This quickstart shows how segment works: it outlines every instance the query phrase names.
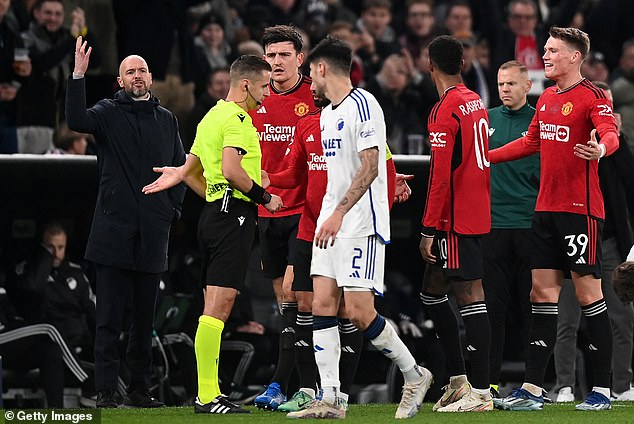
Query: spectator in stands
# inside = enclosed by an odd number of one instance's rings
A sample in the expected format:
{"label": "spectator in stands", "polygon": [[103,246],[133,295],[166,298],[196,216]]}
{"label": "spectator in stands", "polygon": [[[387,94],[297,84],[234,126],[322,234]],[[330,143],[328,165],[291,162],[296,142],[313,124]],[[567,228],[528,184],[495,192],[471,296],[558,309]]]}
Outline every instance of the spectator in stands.
{"label": "spectator in stands", "polygon": [[463,44],[463,62],[462,75],[465,85],[480,96],[485,106],[488,107],[491,99],[489,88],[489,74],[485,68],[481,66],[476,56],[476,52],[475,48],[476,40],[472,33],[468,32],[458,32],[453,35]]}
{"label": "spectator in stands", "polygon": [[592,42],[592,48],[603,53],[608,68],[612,69],[617,66],[623,43],[634,36],[634,26],[630,24],[634,21],[634,2],[630,1],[616,0],[593,0],[591,1],[581,1],[577,7],[581,19],[579,20],[580,28],[587,32]]}
{"label": "spectator in stands", "polygon": [[605,61],[605,57],[602,53],[597,51],[592,51],[594,52],[590,52],[588,57],[583,63],[581,69],[582,76],[588,79],[594,81],[600,81],[608,84],[609,78],[609,70]]}
{"label": "spectator in stands", "polygon": [[[540,24],[537,5],[534,0],[511,0],[508,6],[508,14],[505,26],[500,24],[505,20],[500,12],[503,9],[501,0],[487,0],[481,9],[480,24],[481,35],[487,39],[489,43],[491,58],[491,69],[498,69],[504,62],[515,59],[526,65],[535,90],[537,95],[541,94],[544,80],[543,71],[544,67],[542,59],[543,48],[548,37],[548,30],[552,25],[565,26],[569,25],[578,5],[578,0],[562,0],[556,8],[551,8],[548,19]],[[497,86],[493,74],[490,79],[490,85],[492,89]],[[499,104],[498,100],[493,98],[494,104]]]}
{"label": "spectator in stands", "polygon": [[301,10],[302,2],[294,0],[269,0],[269,8],[271,12],[271,18],[270,25],[287,25],[291,24],[298,27],[302,27],[301,14]]}
{"label": "spectator in stands", "polygon": [[193,109],[190,113],[186,122],[183,126],[182,132],[184,136],[184,145],[185,151],[189,151],[193,143],[196,133],[196,129],[198,124],[211,108],[216,104],[219,99],[225,99],[229,89],[230,80],[228,68],[217,68],[209,74],[207,81],[206,91],[202,93]]}
{"label": "spectator in stands", "polygon": [[68,82],[66,109],[69,128],[74,130],[94,134],[98,147],[100,179],[95,211],[85,257],[96,264],[96,289],[99,300],[96,313],[95,368],[97,407],[111,408],[118,407],[114,396],[119,368],[119,353],[117,344],[122,328],[126,304],[132,299],[132,322],[127,351],[128,364],[132,373],[128,395],[124,400],[124,405],[132,407],[156,407],[164,405],[149,395],[152,364],[152,326],[160,276],[167,268],[168,237],[172,221],[179,216],[185,187],[178,187],[157,195],[145,197],[140,188],[154,178],[153,166],[157,164],[176,165],[184,163],[185,156],[180,139],[176,117],[159,103],[149,90],[152,84],[152,75],[145,60],[134,54],[122,60],[117,81],[121,88],[112,100],[103,99],[87,111],[86,107],[84,75],[88,67],[91,48],[78,36],[75,53],[75,65],[72,78]]}
{"label": "spectator in stands", "polygon": [[474,30],[472,26],[473,22],[472,10],[468,2],[464,0],[455,0],[448,7],[444,22],[445,28],[449,34],[454,35],[461,33],[470,33]]}
{"label": "spectator in stands", "polygon": [[431,0],[407,0],[406,26],[404,34],[399,39],[401,46],[407,49],[413,58],[417,59],[420,53],[421,48],[429,44],[435,35],[434,24],[435,26],[435,20],[432,9],[433,5]]}
{"label": "spectator in stands", "polygon": [[23,43],[19,33],[17,21],[8,16],[10,0],[0,0],[0,43],[1,47],[0,52],[0,154],[17,153],[18,149],[16,126],[16,104],[15,100],[23,79],[31,74],[31,62],[27,53],[23,48]]}
{"label": "spectator in stands", "polygon": [[365,63],[365,68],[373,73],[377,71],[383,62],[389,55],[400,52],[400,46],[395,31],[390,25],[392,17],[392,4],[390,0],[364,0],[362,8],[361,16],[356,25],[358,30],[362,32],[362,38],[363,42],[359,52]]}
{"label": "spectator in stands", "polygon": [[[619,135],[619,147],[612,155],[602,158],[599,164],[599,179],[605,206],[605,222],[602,245],[603,260],[601,264],[602,279],[601,286],[607,306],[613,333],[612,368],[612,398],[621,401],[634,401],[633,375],[631,359],[634,347],[634,310],[632,304],[621,301],[615,292],[612,279],[614,269],[625,260],[634,241],[630,220],[633,212],[628,209],[626,198],[634,198],[634,156],[628,147],[627,138],[621,130],[621,117],[615,113]],[[559,310],[557,330],[557,341],[554,354],[558,393],[557,402],[574,402],[575,372],[575,362],[577,346],[577,332],[581,318],[581,309],[576,299],[574,287],[570,281],[565,281],[559,299]],[[612,94],[608,85],[602,81],[594,81],[595,85],[604,91],[606,96],[611,100]]]}
{"label": "spectator in stands", "polygon": [[139,55],[152,64],[153,75],[152,94],[161,99],[161,105],[174,113],[180,122],[184,122],[195,102],[194,83],[204,72],[196,62],[193,38],[186,17],[186,5],[184,1],[147,0],[140,2],[131,2],[127,0],[112,0],[117,28],[117,44],[120,61],[130,55]]}
{"label": "spectator in stands", "polygon": [[420,121],[423,102],[418,92],[411,85],[411,74],[403,55],[393,54],[384,61],[379,73],[368,81],[367,88],[376,98],[383,110],[386,125],[388,142],[391,151],[396,154],[421,154],[423,150],[423,128]]}
{"label": "spectator in stands", "polygon": [[329,35],[340,39],[346,43],[350,47],[352,52],[351,75],[351,81],[354,87],[365,86],[365,77],[363,61],[357,53],[362,43],[362,36],[357,32],[355,32],[354,27],[351,23],[344,21],[334,21],[329,30]]}
{"label": "spectator in stands", "polygon": [[[428,134],[427,126],[429,114],[432,108],[439,99],[437,90],[431,78],[429,70],[429,52],[427,44],[421,48],[418,57],[414,62],[414,66],[412,72],[412,83],[414,88],[418,91],[423,102],[422,109],[421,121],[424,134]],[[424,153],[429,153],[429,143],[425,142],[425,146]],[[408,55],[403,56],[407,58]]]}
{"label": "spectator in stands", "polygon": [[[47,408],[63,408],[64,370],[64,363],[79,381],[85,381],[88,377],[76,360],[56,328],[48,324],[27,324],[21,317],[17,315],[4,287],[0,284],[0,355],[3,360],[3,369],[8,370],[22,370],[39,369],[40,383],[46,395]],[[9,381],[5,380],[5,388],[10,388]]]}
{"label": "spectator in stands", "polygon": [[[194,39],[196,56],[203,72],[201,76],[207,76],[216,69],[222,68],[226,69],[231,62],[231,48],[225,38],[224,27],[225,25],[223,17],[211,12],[202,17],[199,23],[199,29],[198,34]],[[196,88],[196,92],[203,92],[207,77],[197,83],[201,86]]]}
{"label": "spectator in stands", "polygon": [[627,137],[630,149],[634,149],[634,38],[623,44],[622,53],[619,64],[618,72],[621,74],[611,85],[611,90],[613,94],[615,111],[621,115],[622,119],[622,131]]}
{"label": "spectator in stands", "polygon": [[34,20],[22,35],[32,61],[33,71],[30,78],[25,81],[18,95],[18,113],[17,117],[18,133],[18,149],[20,153],[32,153],[41,154],[52,148],[53,134],[63,112],[64,82],[71,72],[72,60],[72,49],[77,35],[87,36],[84,11],[78,8],[73,11],[70,27],[64,27],[64,5],[62,0],[38,0],[35,4],[33,11]]}
{"label": "spectator in stands", "polygon": [[67,125],[63,122],[55,132],[54,141],[54,148],[46,152],[46,154],[59,155],[78,155],[95,154],[94,137],[90,134],[85,134],[76,132],[69,129]]}
{"label": "spectator in stands", "polygon": [[45,225],[40,244],[29,258],[16,265],[16,280],[11,288],[19,313],[31,322],[44,322],[55,326],[75,353],[87,359],[91,359],[94,344],[93,331],[95,319],[95,299],[88,280],[79,264],[69,261],[66,257],[67,233],[61,224],[54,222]]}

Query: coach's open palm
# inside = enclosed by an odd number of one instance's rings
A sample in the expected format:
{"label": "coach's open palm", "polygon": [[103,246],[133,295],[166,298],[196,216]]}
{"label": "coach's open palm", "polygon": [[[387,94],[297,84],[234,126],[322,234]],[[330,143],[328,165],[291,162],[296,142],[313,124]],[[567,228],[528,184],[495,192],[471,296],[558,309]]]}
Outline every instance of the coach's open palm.
{"label": "coach's open palm", "polygon": [[82,76],[86,73],[88,66],[89,62],[89,58],[93,47],[89,47],[86,51],[87,43],[83,40],[82,36],[78,36],[76,41],[75,56],[75,64],[73,74],[78,76]]}
{"label": "coach's open palm", "polygon": [[174,167],[154,167],[153,170],[154,171],[162,174],[158,179],[142,188],[142,192],[145,194],[150,194],[162,191],[170,188],[180,183],[182,179],[178,168]]}

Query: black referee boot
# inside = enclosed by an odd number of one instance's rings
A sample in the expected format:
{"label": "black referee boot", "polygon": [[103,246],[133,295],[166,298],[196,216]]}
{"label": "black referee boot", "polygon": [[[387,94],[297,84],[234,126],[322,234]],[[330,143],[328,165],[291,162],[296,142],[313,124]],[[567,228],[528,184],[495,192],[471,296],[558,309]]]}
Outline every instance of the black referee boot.
{"label": "black referee boot", "polygon": [[229,401],[226,396],[221,394],[210,402],[205,404],[202,403],[197,397],[194,404],[194,412],[197,413],[220,414],[238,414],[249,413],[251,412]]}

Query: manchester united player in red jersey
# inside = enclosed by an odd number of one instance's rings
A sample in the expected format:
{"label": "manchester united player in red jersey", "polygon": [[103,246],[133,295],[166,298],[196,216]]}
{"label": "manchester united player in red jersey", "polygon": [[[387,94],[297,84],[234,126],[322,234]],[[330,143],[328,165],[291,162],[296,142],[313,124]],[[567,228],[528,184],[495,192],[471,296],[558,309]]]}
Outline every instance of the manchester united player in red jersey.
{"label": "manchester united player in red jersey", "polygon": [[[420,246],[421,254],[427,263],[421,296],[425,308],[431,316],[446,357],[446,367],[450,380],[443,395],[433,407],[433,411],[446,412],[486,411],[494,409],[489,389],[489,358],[490,328],[482,285],[483,262],[482,249],[482,237],[490,231],[490,193],[488,151],[488,114],[486,108],[478,95],[465,87],[461,75],[463,49],[461,43],[453,37],[439,36],[429,44],[430,72],[440,98],[430,113],[428,124],[432,148],[431,167]],[[471,385],[468,381],[460,341],[457,317],[450,306],[447,295],[449,289],[453,289],[465,326],[471,371]]]}
{"label": "manchester united player in red jersey", "polygon": [[598,176],[598,159],[615,151],[618,146],[618,136],[611,104],[603,91],[581,76],[580,67],[589,50],[590,42],[586,33],[577,29],[552,27],[545,47],[544,60],[546,77],[555,81],[556,85],[545,90],[536,104],[536,112],[526,136],[491,152],[490,158],[493,163],[517,159],[540,151],[540,189],[533,219],[532,274],[532,318],[529,333],[525,383],[508,397],[495,401],[497,408],[512,410],[539,410],[543,408],[542,388],[545,370],[555,345],[557,328],[558,300],[564,273],[570,271],[577,297],[587,321],[590,341],[589,349],[593,364],[594,387],[584,402],[575,407],[580,410],[610,410],[610,385],[612,340],[611,327],[601,287],[601,250],[604,209]]}
{"label": "manchester united player in red jersey", "polygon": [[[262,40],[265,52],[265,59],[272,67],[270,88],[271,95],[265,99],[257,110],[249,113],[258,132],[262,153],[262,168],[270,172],[280,172],[283,168],[283,158],[292,140],[297,120],[315,109],[310,88],[311,80],[299,72],[304,60],[302,37],[292,26],[281,25],[266,28]],[[254,399],[258,407],[274,410],[286,400],[286,387],[296,360],[294,347],[297,315],[297,300],[290,286],[292,279],[292,267],[288,266],[289,252],[295,249],[298,225],[304,202],[304,193],[300,186],[288,189],[272,188],[271,193],[279,195],[283,199],[285,207],[278,216],[271,214],[263,208],[258,209],[263,275],[273,280],[273,286],[283,318],[283,326],[280,338],[278,362],[275,373],[266,391]]]}

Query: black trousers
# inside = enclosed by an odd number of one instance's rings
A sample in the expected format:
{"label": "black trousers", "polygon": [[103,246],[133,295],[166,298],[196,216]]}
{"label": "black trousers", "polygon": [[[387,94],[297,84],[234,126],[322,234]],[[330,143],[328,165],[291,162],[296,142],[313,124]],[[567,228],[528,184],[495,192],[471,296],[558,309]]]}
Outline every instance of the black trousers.
{"label": "black trousers", "polygon": [[[531,311],[530,304],[530,293],[532,286],[530,259],[532,236],[530,229],[492,229],[490,233],[484,237],[483,249],[484,263],[483,284],[491,330],[490,369],[490,383],[499,384],[501,366],[506,338],[506,330],[507,316],[513,312],[513,327],[514,337],[521,333],[521,345],[524,352]],[[510,309],[510,305],[518,305],[521,313],[517,315],[517,309]],[[516,318],[523,320],[523,326],[518,322]]]}
{"label": "black trousers", "polygon": [[5,343],[0,343],[0,355],[5,369],[13,369],[26,370],[40,368],[40,382],[46,395],[49,408],[63,408],[64,370],[64,364],[60,347],[48,336],[41,334],[34,335],[23,335]]}
{"label": "black trousers", "polygon": [[131,316],[125,320],[131,322],[126,355],[127,364],[130,370],[130,390],[146,391],[150,385],[152,362],[152,336],[155,307],[160,278],[160,274],[121,269],[98,265],[96,275],[96,294],[97,298],[96,312],[95,361],[95,385],[97,391],[116,390],[119,372],[119,337],[122,330],[127,305],[131,304]]}

